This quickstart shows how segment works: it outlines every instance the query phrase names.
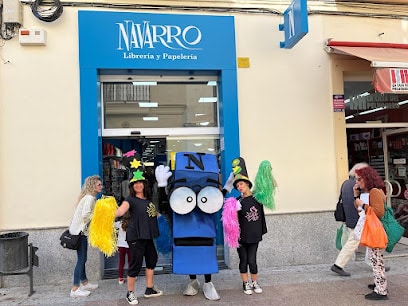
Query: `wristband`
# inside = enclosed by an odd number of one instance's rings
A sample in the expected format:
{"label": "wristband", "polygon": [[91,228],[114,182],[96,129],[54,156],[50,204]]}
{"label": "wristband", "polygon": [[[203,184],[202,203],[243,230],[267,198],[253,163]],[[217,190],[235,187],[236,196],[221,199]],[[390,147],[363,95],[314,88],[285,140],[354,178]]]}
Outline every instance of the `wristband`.
{"label": "wristband", "polygon": [[359,196],[354,196],[354,200],[358,199],[359,198],[361,197]]}

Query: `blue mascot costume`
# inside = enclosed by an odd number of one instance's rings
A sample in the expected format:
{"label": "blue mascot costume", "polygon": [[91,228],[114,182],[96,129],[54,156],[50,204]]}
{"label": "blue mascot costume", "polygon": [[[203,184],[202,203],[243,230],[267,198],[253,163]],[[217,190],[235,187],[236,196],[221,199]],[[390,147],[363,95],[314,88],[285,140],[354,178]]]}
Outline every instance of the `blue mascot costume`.
{"label": "blue mascot costume", "polygon": [[[170,172],[169,166],[158,166],[155,171],[158,187],[168,187],[169,203],[172,210],[173,228],[172,244],[173,248],[173,273],[189,275],[191,280],[182,293],[186,295],[197,295],[200,284],[196,278],[196,274],[205,275],[205,283],[203,287],[203,293],[208,300],[219,300],[220,298],[211,280],[211,274],[218,273],[218,266],[216,252],[216,230],[215,215],[222,207],[225,193],[232,190],[233,176],[231,175],[222,192],[219,187],[219,169],[217,157],[213,154],[186,152],[177,152],[175,158],[174,173]],[[171,175],[171,182],[166,182]]]}

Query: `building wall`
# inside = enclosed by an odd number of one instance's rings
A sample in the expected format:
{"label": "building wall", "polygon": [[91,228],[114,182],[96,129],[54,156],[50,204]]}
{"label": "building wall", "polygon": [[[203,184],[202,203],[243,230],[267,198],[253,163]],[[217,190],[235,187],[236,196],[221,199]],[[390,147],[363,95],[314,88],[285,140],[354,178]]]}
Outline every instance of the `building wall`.
{"label": "building wall", "polygon": [[[259,265],[284,265],[331,262],[335,259],[334,240],[336,225],[331,214],[338,196],[339,183],[347,177],[347,154],[343,113],[334,114],[332,110],[332,93],[342,89],[342,81],[339,77],[332,79],[336,67],[331,62],[331,57],[324,49],[324,40],[331,37],[337,40],[374,41],[406,43],[408,39],[406,23],[400,20],[351,17],[309,15],[309,33],[292,49],[279,49],[279,42],[283,40],[283,33],[277,30],[282,20],[281,16],[271,15],[234,13],[236,30],[236,48],[238,57],[249,57],[250,68],[238,68],[238,98],[241,154],[245,159],[250,178],[254,178],[259,164],[264,158],[270,161],[279,186],[276,195],[276,208],[267,218],[269,232],[261,243]],[[20,46],[17,36],[3,43],[0,54],[4,62],[0,70],[0,187],[0,232],[23,230],[29,232],[29,241],[39,248],[40,267],[35,268],[35,283],[70,280],[75,260],[74,252],[63,250],[58,243],[59,234],[70,222],[81,185],[78,38],[76,7],[65,7],[62,16],[54,22],[44,23],[34,17],[29,6],[23,5],[24,28],[41,28],[47,30],[47,46]],[[90,278],[100,278],[103,258],[99,252],[92,250],[89,261]],[[237,265],[236,250],[229,250],[228,264],[234,269]],[[11,276],[2,281],[7,285]],[[168,13],[194,13],[172,11]],[[379,31],[387,34],[378,36]]]}

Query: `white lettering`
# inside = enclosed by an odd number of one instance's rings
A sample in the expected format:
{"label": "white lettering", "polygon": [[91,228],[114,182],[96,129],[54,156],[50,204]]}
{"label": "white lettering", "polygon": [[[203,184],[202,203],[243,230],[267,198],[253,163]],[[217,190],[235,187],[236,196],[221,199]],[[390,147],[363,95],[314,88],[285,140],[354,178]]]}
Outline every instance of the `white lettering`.
{"label": "white lettering", "polygon": [[198,46],[202,39],[202,34],[199,28],[193,25],[189,25],[183,28],[175,25],[151,25],[149,21],[143,21],[142,24],[134,22],[130,20],[126,20],[122,23],[116,23],[118,26],[118,45],[117,50],[123,50],[130,51],[133,49],[141,49],[145,48],[154,49],[157,45],[161,45],[166,48],[174,50],[179,50],[183,49],[190,50],[202,50]]}

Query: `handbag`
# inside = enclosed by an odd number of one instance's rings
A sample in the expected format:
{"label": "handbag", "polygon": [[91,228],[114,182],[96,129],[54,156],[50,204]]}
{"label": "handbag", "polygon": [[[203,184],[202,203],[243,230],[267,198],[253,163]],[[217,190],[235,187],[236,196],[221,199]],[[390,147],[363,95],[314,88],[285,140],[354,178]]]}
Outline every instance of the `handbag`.
{"label": "handbag", "polygon": [[388,241],[388,243],[386,249],[387,252],[391,253],[394,247],[398,242],[401,238],[405,231],[405,228],[401,226],[397,220],[395,219],[393,210],[392,208],[385,205],[385,212],[383,216],[380,220],[382,224],[387,235]]}
{"label": "handbag", "polygon": [[368,205],[366,214],[366,218],[360,240],[360,245],[368,247],[373,248],[385,249],[387,245],[388,241],[387,235],[381,222],[374,212],[372,208]]}
{"label": "handbag", "polygon": [[338,201],[336,205],[336,208],[334,212],[334,216],[336,221],[346,222],[344,221],[346,221],[344,209],[342,201],[342,197],[341,192]]}
{"label": "handbag", "polygon": [[79,248],[82,236],[82,232],[78,235],[74,235],[70,234],[69,229],[66,229],[62,234],[60,238],[60,243],[62,247],[69,249],[76,250]]}

